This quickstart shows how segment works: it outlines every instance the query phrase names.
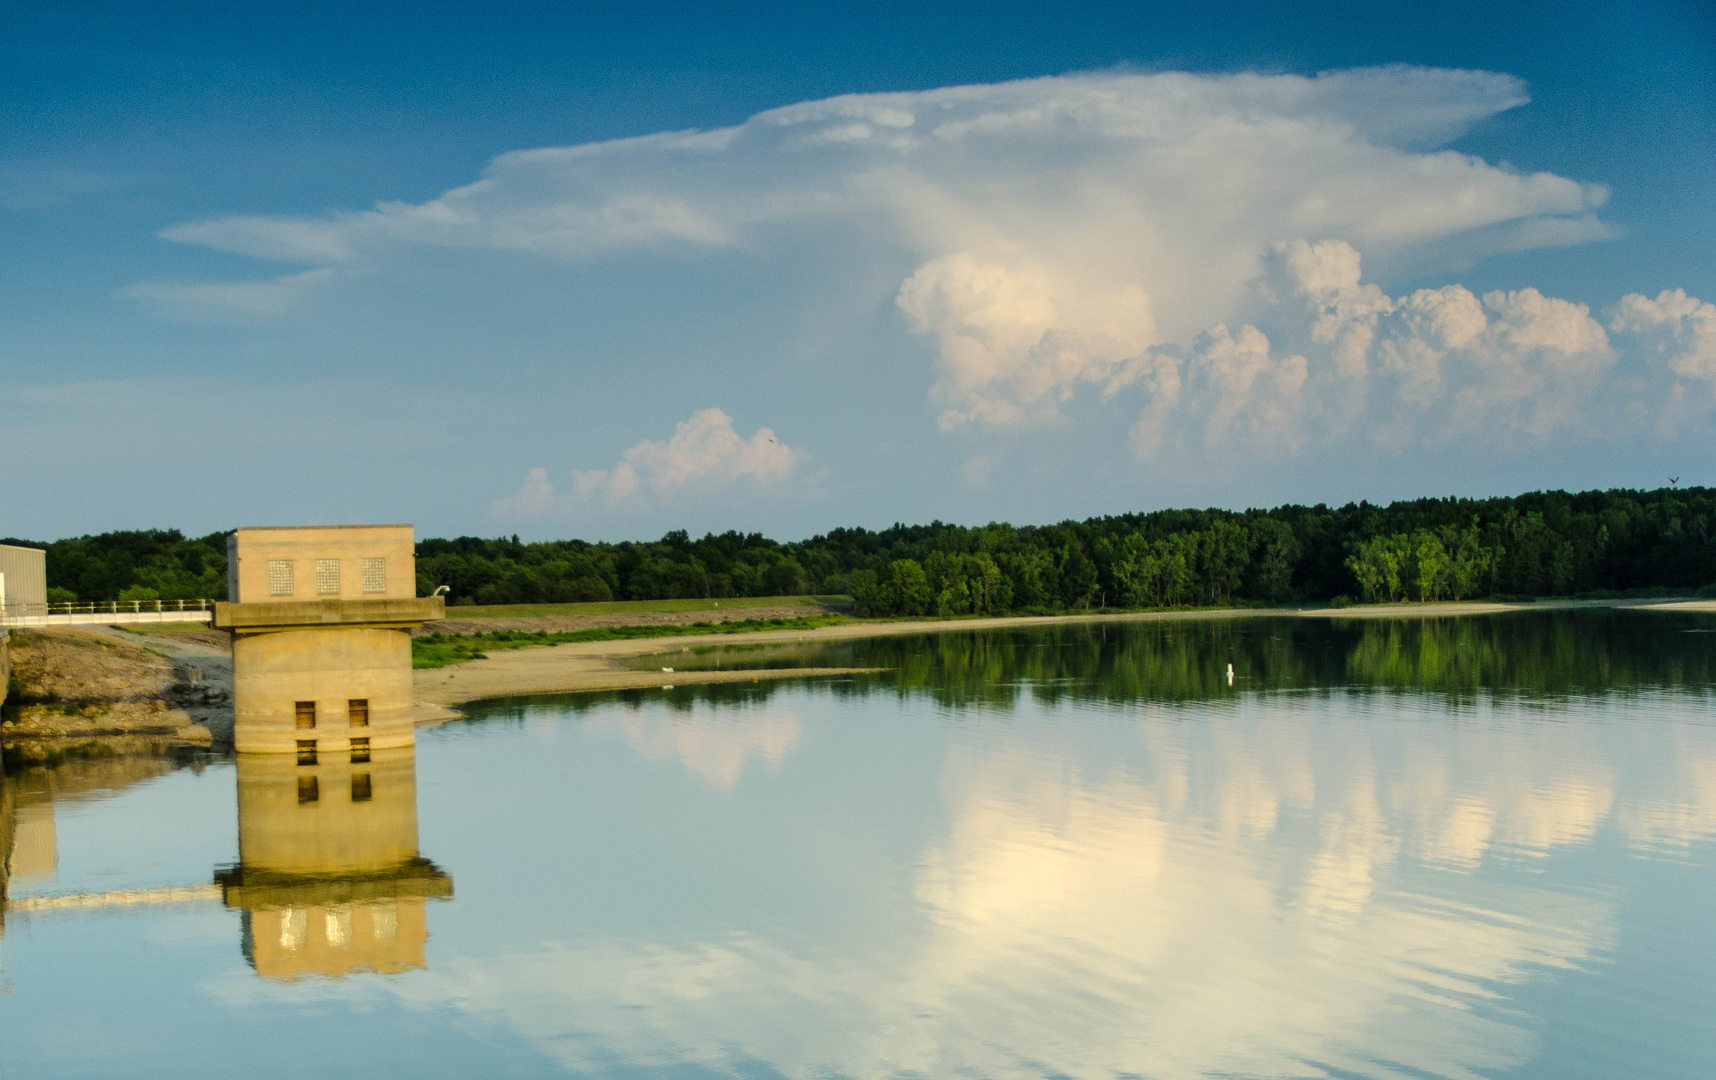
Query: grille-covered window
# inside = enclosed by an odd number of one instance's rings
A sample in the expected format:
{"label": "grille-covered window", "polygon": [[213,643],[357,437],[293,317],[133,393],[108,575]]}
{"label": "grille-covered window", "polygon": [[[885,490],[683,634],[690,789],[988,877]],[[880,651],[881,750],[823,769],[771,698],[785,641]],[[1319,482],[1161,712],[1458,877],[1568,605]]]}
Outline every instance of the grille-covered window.
{"label": "grille-covered window", "polygon": [[362,591],[367,594],[377,594],[386,592],[386,559],[382,557],[367,557],[362,559]]}
{"label": "grille-covered window", "polygon": [[293,563],[287,560],[273,560],[268,563],[269,585],[270,596],[293,596],[294,590]]}
{"label": "grille-covered window", "polygon": [[340,595],[340,562],[336,559],[316,560],[316,590],[318,595]]}

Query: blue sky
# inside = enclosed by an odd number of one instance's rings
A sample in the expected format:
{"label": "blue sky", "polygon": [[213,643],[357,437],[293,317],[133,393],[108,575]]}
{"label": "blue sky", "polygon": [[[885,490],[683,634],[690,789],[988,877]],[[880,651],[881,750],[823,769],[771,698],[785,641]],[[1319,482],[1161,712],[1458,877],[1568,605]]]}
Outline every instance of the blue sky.
{"label": "blue sky", "polygon": [[1318,6],[933,6],[487,5],[482,12],[426,5],[0,5],[0,533],[48,538],[120,527],[413,520],[422,532],[625,538],[734,527],[790,538],[839,525],[929,520],[1033,522],[1171,505],[1244,505],[1709,481],[1716,361],[1716,16],[1707,4]]}

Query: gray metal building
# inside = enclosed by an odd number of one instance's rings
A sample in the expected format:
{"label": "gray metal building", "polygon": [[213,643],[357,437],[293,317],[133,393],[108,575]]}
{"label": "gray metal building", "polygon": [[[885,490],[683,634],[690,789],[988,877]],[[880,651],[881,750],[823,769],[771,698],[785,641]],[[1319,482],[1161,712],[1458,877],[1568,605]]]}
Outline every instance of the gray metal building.
{"label": "gray metal building", "polygon": [[45,573],[45,550],[0,544],[0,610],[9,609],[18,614],[43,612],[47,603]]}

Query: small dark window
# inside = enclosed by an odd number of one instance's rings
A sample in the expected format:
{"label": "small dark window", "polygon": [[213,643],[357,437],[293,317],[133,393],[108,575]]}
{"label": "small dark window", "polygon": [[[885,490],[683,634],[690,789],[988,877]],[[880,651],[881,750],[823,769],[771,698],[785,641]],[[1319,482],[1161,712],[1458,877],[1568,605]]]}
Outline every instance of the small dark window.
{"label": "small dark window", "polygon": [[314,701],[299,701],[295,703],[296,727],[303,729],[314,728],[316,724],[316,709]]}
{"label": "small dark window", "polygon": [[371,773],[354,773],[351,778],[351,801],[355,803],[371,801],[372,791]]}
{"label": "small dark window", "polygon": [[314,776],[300,776],[297,781],[298,801],[301,804],[317,802],[319,798],[319,787],[318,778]]}
{"label": "small dark window", "polygon": [[297,754],[297,764],[302,765],[317,765],[317,754],[316,741],[312,740],[297,740],[296,744]]}
{"label": "small dark window", "polygon": [[351,763],[367,763],[370,759],[370,747],[368,737],[352,738],[350,744]]}
{"label": "small dark window", "polygon": [[348,705],[350,725],[356,727],[369,725],[369,704],[367,699],[349,699]]}

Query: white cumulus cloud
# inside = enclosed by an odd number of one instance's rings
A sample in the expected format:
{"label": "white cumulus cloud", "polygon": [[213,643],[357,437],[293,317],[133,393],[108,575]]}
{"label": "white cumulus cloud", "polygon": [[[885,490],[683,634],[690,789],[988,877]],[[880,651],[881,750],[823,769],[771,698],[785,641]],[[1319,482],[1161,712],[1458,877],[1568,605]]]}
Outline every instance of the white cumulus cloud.
{"label": "white cumulus cloud", "polygon": [[1641,338],[1640,346],[1660,359],[1678,376],[1703,380],[1716,384],[1716,305],[1690,297],[1683,290],[1663,291],[1654,301],[1636,293],[1625,296],[1615,308],[1609,329]]}
{"label": "white cumulus cloud", "polygon": [[979,260],[960,253],[924,264],[901,287],[896,302],[915,331],[939,336],[942,373],[931,393],[949,406],[939,420],[945,430],[976,419],[1004,424],[1053,417],[1057,402],[1069,399],[1078,383],[1108,380],[1120,363],[1154,341],[1155,331],[1149,296],[1136,284],[1114,286],[1039,269]]}
{"label": "white cumulus cloud", "polygon": [[530,468],[523,485],[511,496],[494,501],[490,516],[504,520],[535,520],[594,501],[612,506],[640,502],[652,495],[660,499],[701,497],[729,489],[742,481],[772,487],[791,479],[803,455],[778,439],[771,428],[759,428],[748,440],[737,433],[730,417],[718,408],[707,408],[676,425],[673,435],[665,441],[643,440],[624,452],[619,462],[607,469],[574,471],[571,492],[559,493],[543,468]]}
{"label": "white cumulus cloud", "polygon": [[1265,260],[1252,310],[1258,321],[1233,332],[1223,323],[1197,337],[1190,348],[1155,346],[1116,365],[1102,392],[1107,399],[1145,398],[1131,438],[1138,457],[1151,458],[1164,448],[1231,445],[1259,451],[1321,446],[1351,436],[1384,449],[1455,442],[1505,449],[1562,435],[1589,436],[1629,431],[1653,416],[1664,434],[1693,409],[1681,384],[1688,379],[1716,383],[1716,307],[1676,290],[1652,300],[1635,294],[1621,300],[1606,329],[1586,305],[1544,295],[1533,288],[1475,294],[1457,283],[1395,297],[1362,280],[1360,252],[1342,240],[1276,244]]}

